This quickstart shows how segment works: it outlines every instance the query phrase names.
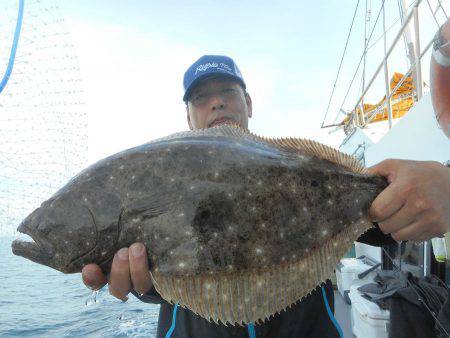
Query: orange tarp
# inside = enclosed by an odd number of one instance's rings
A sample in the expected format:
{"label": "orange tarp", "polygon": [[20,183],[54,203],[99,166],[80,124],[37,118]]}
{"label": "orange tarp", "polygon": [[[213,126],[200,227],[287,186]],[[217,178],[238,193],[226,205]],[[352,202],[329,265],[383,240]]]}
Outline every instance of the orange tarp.
{"label": "orange tarp", "polygon": [[[391,97],[391,106],[393,118],[398,118],[403,116],[413,105],[413,89],[414,89],[412,77],[407,77],[400,87],[396,91]],[[365,120],[367,120],[372,114],[374,110],[381,109],[376,114],[372,119],[370,123],[388,120],[388,113],[387,106],[385,106],[385,95],[380,102],[376,104],[364,104],[364,110]],[[395,72],[390,82],[390,91],[393,90],[403,77],[403,74]],[[350,113],[343,121],[342,124],[347,124],[351,115]],[[359,106],[356,111],[357,116],[361,116],[361,110]],[[380,109],[382,106],[385,108]]]}

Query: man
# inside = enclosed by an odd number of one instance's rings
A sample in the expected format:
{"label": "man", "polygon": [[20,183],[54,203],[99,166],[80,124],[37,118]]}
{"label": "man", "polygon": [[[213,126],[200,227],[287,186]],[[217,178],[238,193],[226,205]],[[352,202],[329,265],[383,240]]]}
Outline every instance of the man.
{"label": "man", "polygon": [[[114,296],[125,301],[130,292],[143,301],[161,304],[158,326],[158,337],[329,337],[339,337],[339,329],[333,316],[333,292],[329,281],[322,287],[318,288],[302,301],[261,325],[249,325],[245,327],[232,327],[211,323],[187,310],[173,306],[162,300],[153,287],[148,270],[148,264],[145,248],[141,243],[136,243],[127,248],[123,248],[118,251],[113,260],[111,272],[108,281],[97,265],[91,264],[84,267],[82,275],[85,284],[96,290],[108,282],[110,293]],[[450,226],[450,170],[437,162],[427,162],[387,160],[370,169],[372,173],[385,176],[390,184],[375,200],[371,208],[371,214],[374,221],[378,221],[381,230],[396,240],[412,240],[421,241],[445,233]],[[247,129],[249,119],[252,115],[252,103],[242,76],[232,59],[222,56],[203,56],[187,70],[184,79],[186,109],[188,123],[191,129],[208,128],[221,123],[234,122]],[[440,97],[436,97],[433,102],[437,102],[440,109],[450,109],[450,102],[443,104]],[[450,22],[446,27],[450,34]],[[450,83],[449,75],[446,82]]]}

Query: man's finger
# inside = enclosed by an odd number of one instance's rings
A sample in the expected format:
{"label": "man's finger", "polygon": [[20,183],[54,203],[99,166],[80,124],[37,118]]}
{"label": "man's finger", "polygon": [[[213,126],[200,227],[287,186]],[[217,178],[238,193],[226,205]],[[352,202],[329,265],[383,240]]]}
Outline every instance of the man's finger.
{"label": "man's finger", "polygon": [[152,283],[149,271],[147,253],[145,246],[141,243],[135,243],[130,246],[129,254],[130,272],[132,284],[135,290],[140,294],[144,294],[150,290],[152,286]]}
{"label": "man's finger", "polygon": [[416,240],[417,237],[422,235],[425,230],[422,224],[418,222],[415,222],[397,231],[391,233],[392,238],[397,241]]}
{"label": "man's finger", "polygon": [[89,264],[85,266],[84,266],[82,270],[82,279],[85,285],[90,288],[94,290],[98,290],[99,289],[105,285],[107,281],[106,277],[99,266],[95,264]]}
{"label": "man's finger", "polygon": [[394,179],[396,175],[397,168],[399,164],[399,160],[388,159],[381,162],[371,167],[367,168],[367,172],[370,174],[383,176],[387,179],[389,183],[393,182]]}
{"label": "man's finger", "polygon": [[380,229],[385,233],[392,233],[397,232],[402,229],[410,225],[416,221],[420,215],[413,204],[407,201],[400,209],[388,218],[383,220],[379,225]]}
{"label": "man's finger", "polygon": [[[382,222],[393,216],[394,214],[402,208],[405,202],[404,198],[400,198],[401,194],[397,186],[393,183],[391,184],[376,197],[371,206],[369,212],[370,216],[372,220],[378,222]],[[383,229],[381,225],[380,228],[383,232],[388,233]]]}
{"label": "man's finger", "polygon": [[114,257],[111,269],[109,281],[109,289],[111,294],[116,297],[124,301],[128,299],[127,295],[131,290],[131,281],[130,276],[128,252],[128,248],[123,248],[118,251]]}

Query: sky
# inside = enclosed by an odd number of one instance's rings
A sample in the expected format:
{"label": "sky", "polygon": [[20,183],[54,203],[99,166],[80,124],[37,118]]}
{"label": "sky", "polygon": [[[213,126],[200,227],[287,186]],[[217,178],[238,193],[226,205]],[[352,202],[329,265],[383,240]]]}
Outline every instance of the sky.
{"label": "sky", "polygon": [[[85,85],[87,107],[89,114],[89,162],[94,161],[118,151],[178,131],[188,129],[183,99],[182,77],[189,65],[205,54],[223,54],[234,58],[242,73],[253,101],[253,115],[249,127],[255,133],[270,136],[291,136],[309,138],[338,147],[343,138],[343,133],[329,133],[331,129],[320,128],[326,110],[357,1],[272,1],[124,1],[78,0],[59,3],[75,44]],[[333,123],[363,50],[365,1],[361,0],[332,104],[326,123]],[[399,19],[397,2],[391,1],[386,13],[386,27]],[[343,109],[350,109],[355,102],[361,80],[359,74]],[[371,76],[381,57],[369,55],[367,65],[367,76]],[[380,8],[381,1],[372,0],[370,10],[372,27]],[[372,99],[378,102],[384,94],[384,77],[380,76],[378,88]],[[397,69],[406,68],[403,45],[399,44]],[[381,16],[371,42],[381,35]],[[376,46],[382,48],[382,38]]]}

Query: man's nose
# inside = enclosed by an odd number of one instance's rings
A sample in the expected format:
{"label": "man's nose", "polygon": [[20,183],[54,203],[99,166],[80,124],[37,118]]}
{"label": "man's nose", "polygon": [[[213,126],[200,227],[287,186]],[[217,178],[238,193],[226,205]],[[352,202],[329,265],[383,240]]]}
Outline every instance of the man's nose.
{"label": "man's nose", "polygon": [[214,93],[216,94],[212,95],[210,103],[211,105],[211,109],[214,110],[221,109],[225,108],[226,103],[224,98],[218,93]]}

